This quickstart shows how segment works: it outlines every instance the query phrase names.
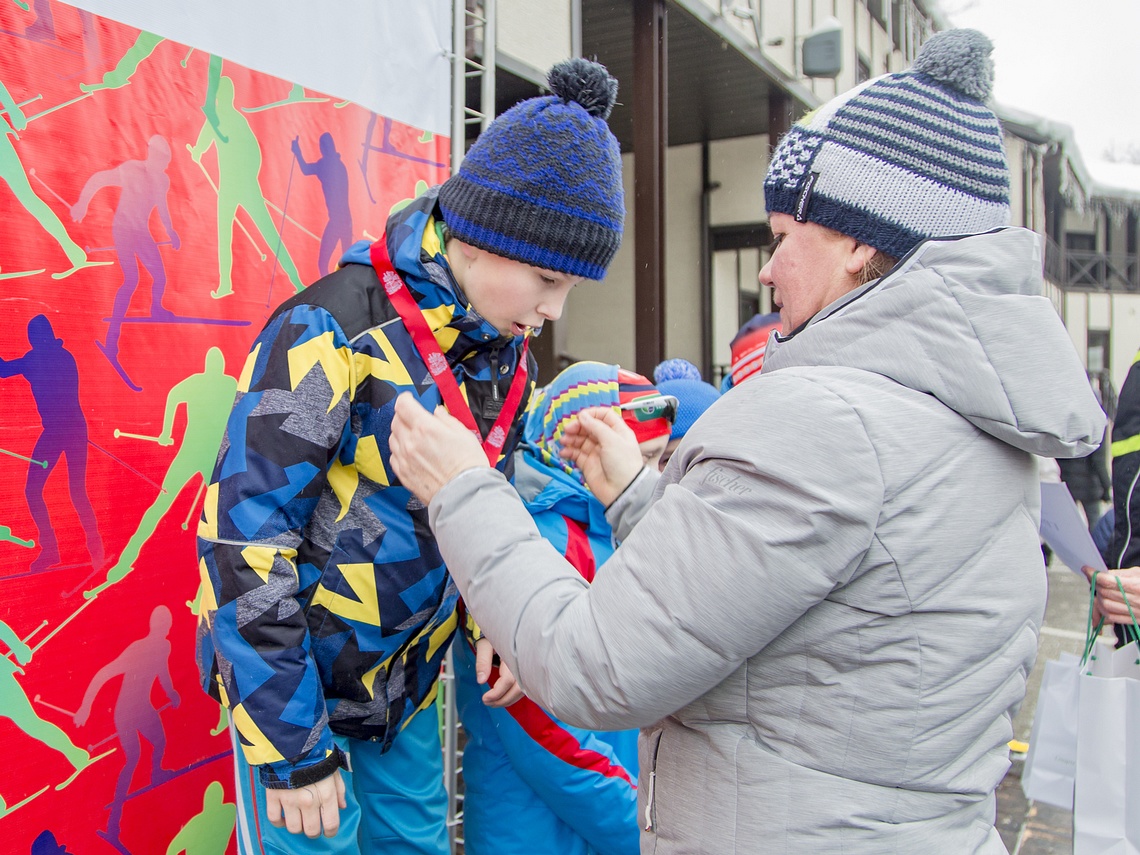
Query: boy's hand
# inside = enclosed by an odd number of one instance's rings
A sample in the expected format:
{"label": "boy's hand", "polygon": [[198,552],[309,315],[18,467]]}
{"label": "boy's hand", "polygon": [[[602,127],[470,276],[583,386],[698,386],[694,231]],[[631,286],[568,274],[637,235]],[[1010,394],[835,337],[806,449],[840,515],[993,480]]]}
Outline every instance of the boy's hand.
{"label": "boy's hand", "polygon": [[577,418],[567,425],[560,441],[562,448],[561,456],[575,463],[581,471],[591,491],[607,507],[614,502],[637,476],[645,464],[636,437],[617,411],[611,408],[591,408],[582,411]]}
{"label": "boy's hand", "polygon": [[[522,698],[524,693],[506,664],[500,662],[497,667],[498,672],[496,680],[484,694],[482,700],[485,705],[493,707],[508,707]],[[481,685],[486,684],[495,671],[493,646],[486,637],[476,640],[476,672],[477,682]]]}
{"label": "boy's hand", "polygon": [[323,833],[325,837],[334,837],[339,829],[339,811],[346,808],[345,785],[338,769],[331,775],[317,782],[298,789],[266,789],[266,805],[268,821],[275,827],[285,827],[292,834],[303,833],[314,840]]}
{"label": "boy's hand", "polygon": [[472,432],[440,406],[431,414],[409,393],[403,393],[397,398],[389,441],[392,466],[402,485],[410,490],[427,505],[439,490],[458,474],[468,469],[488,466],[487,456]]}

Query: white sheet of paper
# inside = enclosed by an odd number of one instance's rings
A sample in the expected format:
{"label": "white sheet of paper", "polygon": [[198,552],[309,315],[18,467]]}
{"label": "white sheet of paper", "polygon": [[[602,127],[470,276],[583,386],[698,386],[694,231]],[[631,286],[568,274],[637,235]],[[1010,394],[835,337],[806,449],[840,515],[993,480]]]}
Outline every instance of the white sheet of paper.
{"label": "white sheet of paper", "polygon": [[1097,549],[1086,524],[1065,484],[1060,483],[1042,482],[1041,487],[1041,514],[1040,535],[1054,551],[1064,564],[1083,577],[1081,567],[1086,565],[1102,571],[1107,569],[1102,557]]}

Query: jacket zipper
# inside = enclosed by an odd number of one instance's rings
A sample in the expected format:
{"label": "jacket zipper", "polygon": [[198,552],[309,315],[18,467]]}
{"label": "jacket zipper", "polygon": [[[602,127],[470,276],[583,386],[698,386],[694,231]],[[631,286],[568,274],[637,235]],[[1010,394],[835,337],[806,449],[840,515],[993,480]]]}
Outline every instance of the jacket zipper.
{"label": "jacket zipper", "polygon": [[500,348],[494,348],[491,353],[491,373],[492,401],[496,404],[500,404],[499,373],[499,352]]}
{"label": "jacket zipper", "polygon": [[650,831],[654,828],[652,821],[656,770],[649,772],[648,788],[645,811],[643,830]]}

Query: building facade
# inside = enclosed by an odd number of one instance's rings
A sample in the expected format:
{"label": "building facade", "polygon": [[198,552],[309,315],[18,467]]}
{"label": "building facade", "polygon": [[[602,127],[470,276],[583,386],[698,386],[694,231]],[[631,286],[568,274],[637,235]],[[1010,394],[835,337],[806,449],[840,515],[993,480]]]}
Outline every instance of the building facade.
{"label": "building facade", "polygon": [[[729,341],[746,318],[771,306],[756,278],[770,242],[761,187],[771,147],[797,117],[867,78],[908,67],[924,39],[947,24],[927,0],[629,0],[616,3],[611,0],[467,0],[466,8],[475,13],[465,45],[476,62],[493,55],[495,113],[540,91],[546,67],[567,56],[579,54],[602,61],[619,80],[621,90],[610,123],[623,148],[628,216],[624,243],[604,283],[583,283],[569,299],[564,317],[541,336],[536,347],[544,380],[570,361],[589,358],[619,363],[647,373],[663,358],[683,355],[716,381],[727,365]],[[811,35],[828,30],[839,32],[839,58],[834,76],[807,77],[803,67],[803,44]],[[474,138],[487,95],[477,70],[467,78],[468,141]],[[493,49],[483,36],[494,19]]]}

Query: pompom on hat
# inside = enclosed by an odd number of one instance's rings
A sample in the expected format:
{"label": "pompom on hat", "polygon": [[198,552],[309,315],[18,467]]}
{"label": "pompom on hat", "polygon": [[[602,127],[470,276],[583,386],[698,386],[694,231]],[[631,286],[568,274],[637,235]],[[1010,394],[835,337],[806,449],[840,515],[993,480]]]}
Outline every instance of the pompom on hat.
{"label": "pompom on hat", "polygon": [[677,412],[670,435],[670,440],[682,438],[697,420],[720,396],[720,391],[702,379],[699,369],[693,363],[681,358],[674,358],[661,362],[654,370],[654,382],[661,393],[675,397],[678,401]]}
{"label": "pompom on hat", "polygon": [[936,34],[923,45],[911,70],[872,79],[807,114],[783,137],[775,151],[763,186],[767,210],[831,228],[899,259],[921,241],[936,236],[974,234],[1010,224],[1010,179],[998,117],[984,103],[991,93],[993,78],[992,43],[977,30],[958,29]]}
{"label": "pompom on hat", "polygon": [[620,148],[606,121],[616,100],[618,82],[599,64],[580,58],[556,64],[547,75],[551,95],[523,100],[495,119],[468,151],[458,170],[439,190],[439,205],[450,233],[465,243],[535,267],[593,279],[602,279],[620,244],[625,215]]}

